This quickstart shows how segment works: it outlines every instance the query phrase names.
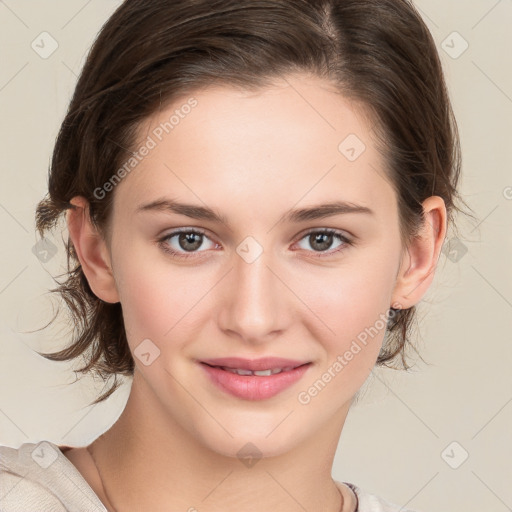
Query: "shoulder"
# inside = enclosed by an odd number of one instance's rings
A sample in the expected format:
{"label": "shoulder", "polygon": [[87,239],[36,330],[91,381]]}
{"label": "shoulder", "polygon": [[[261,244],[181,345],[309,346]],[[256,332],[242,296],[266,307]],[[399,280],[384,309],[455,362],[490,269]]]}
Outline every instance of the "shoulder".
{"label": "shoulder", "polygon": [[92,511],[104,512],[106,509],[75,467],[64,455],[58,446],[48,441],[42,441],[38,443],[24,443],[18,448],[14,448],[0,445],[0,510],[4,512],[55,511],[53,512]]}
{"label": "shoulder", "polygon": [[31,510],[51,510],[56,512],[67,511],[62,503],[49,489],[45,487],[44,482],[39,482],[33,479],[31,474],[30,467],[25,459],[27,444],[17,449],[5,446],[0,446],[0,487],[1,491],[0,500],[0,509],[3,512],[25,512]]}
{"label": "shoulder", "polygon": [[358,505],[357,512],[421,512],[409,509],[399,505],[394,504],[383,498],[375,495],[351,483],[343,482],[352,489],[356,496],[358,501]]}
{"label": "shoulder", "polygon": [[45,510],[57,512],[66,512],[66,509],[60,500],[47,489],[43,486],[20,475],[11,473],[3,469],[0,469],[0,487],[1,491],[0,502],[0,510],[3,512],[23,512],[41,510]]}

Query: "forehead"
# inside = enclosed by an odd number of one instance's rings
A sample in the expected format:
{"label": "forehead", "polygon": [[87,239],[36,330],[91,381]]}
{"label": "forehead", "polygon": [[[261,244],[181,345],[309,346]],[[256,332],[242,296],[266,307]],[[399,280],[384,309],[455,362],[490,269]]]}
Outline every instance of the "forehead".
{"label": "forehead", "polygon": [[210,87],[180,98],[156,113],[140,127],[136,150],[149,141],[152,148],[122,182],[116,191],[117,206],[133,209],[137,206],[168,194],[191,203],[206,204],[222,212],[228,208],[257,208],[261,211],[274,205],[289,206],[339,200],[344,200],[368,206],[393,206],[394,194],[385,172],[383,159],[373,143],[371,119],[365,111],[334,90],[332,85],[319,79],[300,77],[288,77],[260,90],[246,91],[225,86]]}

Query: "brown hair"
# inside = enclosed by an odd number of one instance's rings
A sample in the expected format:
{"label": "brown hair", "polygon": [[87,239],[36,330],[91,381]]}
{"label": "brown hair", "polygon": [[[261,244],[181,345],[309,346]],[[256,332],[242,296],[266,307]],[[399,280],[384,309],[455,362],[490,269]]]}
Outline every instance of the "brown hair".
{"label": "brown hair", "polygon": [[[111,212],[113,192],[100,199],[93,192],[107,183],[134,149],[139,125],[173,99],[214,83],[250,88],[262,87],[275,78],[296,72],[309,73],[330,80],[344,96],[357,102],[372,114],[374,130],[399,202],[401,238],[407,245],[423,222],[422,201],[433,194],[443,197],[447,208],[449,225],[453,224],[453,209],[460,210],[455,204],[460,168],[460,152],[458,134],[443,75],[442,68],[432,35],[409,0],[188,0],[125,0],[100,30],[86,61],[55,144],[49,175],[49,194],[37,205],[36,224],[41,236],[54,226],[74,196],[83,196],[89,201],[91,221],[105,236]],[[61,294],[74,321],[75,333],[72,343],[62,351],[40,354],[52,360],[65,361],[87,354],[86,363],[78,372],[96,371],[105,379],[114,375],[114,384],[93,403],[103,401],[118,388],[117,375],[133,376],[134,362],[128,346],[120,304],[105,303],[92,293],[71,241],[66,242],[68,268],[65,281],[52,291]],[[377,364],[395,368],[400,359],[403,369],[408,369],[405,353],[416,309],[393,310]]]}

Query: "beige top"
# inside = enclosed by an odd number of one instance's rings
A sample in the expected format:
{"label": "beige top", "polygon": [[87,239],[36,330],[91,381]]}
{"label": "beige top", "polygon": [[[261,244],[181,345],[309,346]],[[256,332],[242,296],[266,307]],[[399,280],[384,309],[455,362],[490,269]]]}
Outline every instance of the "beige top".
{"label": "beige top", "polygon": [[[0,445],[0,512],[109,512],[79,471],[64,454],[60,447],[49,441],[42,441],[38,443],[24,443],[18,449]],[[408,509],[402,508],[374,495],[368,493],[353,484],[335,481],[344,497],[344,507],[342,512],[415,512]]]}

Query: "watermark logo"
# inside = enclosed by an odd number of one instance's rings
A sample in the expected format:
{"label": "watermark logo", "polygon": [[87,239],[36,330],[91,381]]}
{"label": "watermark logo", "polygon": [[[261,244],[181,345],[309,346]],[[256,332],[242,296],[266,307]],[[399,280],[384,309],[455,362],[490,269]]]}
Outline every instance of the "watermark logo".
{"label": "watermark logo", "polygon": [[455,263],[461,260],[464,255],[468,252],[467,246],[461,242],[458,238],[452,238],[444,242],[442,249],[442,253],[451,261]]}
{"label": "watermark logo", "polygon": [[461,34],[456,31],[454,31],[446,37],[441,44],[442,49],[453,59],[457,59],[469,48],[469,43],[463,38]]}
{"label": "watermark logo", "polygon": [[362,140],[354,134],[350,134],[339,144],[338,149],[341,154],[342,154],[351,162],[355,161],[365,151],[366,147]]}
{"label": "watermark logo", "polygon": [[262,453],[252,442],[248,442],[237,452],[237,456],[240,461],[248,468],[252,468],[262,457]]}
{"label": "watermark logo", "polygon": [[247,263],[251,263],[255,261],[263,252],[263,248],[252,236],[248,236],[238,245],[236,251],[239,256]]}
{"label": "watermark logo", "polygon": [[41,238],[32,248],[32,252],[42,263],[46,263],[56,255],[58,251],[57,247],[50,240],[46,238]]}
{"label": "watermark logo", "polygon": [[32,42],[30,47],[43,59],[47,59],[57,50],[59,46],[58,42],[54,39],[52,35],[45,31],[39,34]]}
{"label": "watermark logo", "polygon": [[456,441],[453,441],[442,451],[441,456],[444,461],[453,469],[457,469],[469,458],[469,454],[461,444]]}
{"label": "watermark logo", "polygon": [[161,352],[157,345],[149,339],[145,339],[134,349],[134,355],[146,366],[150,365],[159,357]]}
{"label": "watermark logo", "polygon": [[31,455],[32,458],[41,468],[46,469],[58,459],[58,454],[52,446],[46,441],[42,441],[32,450]]}

